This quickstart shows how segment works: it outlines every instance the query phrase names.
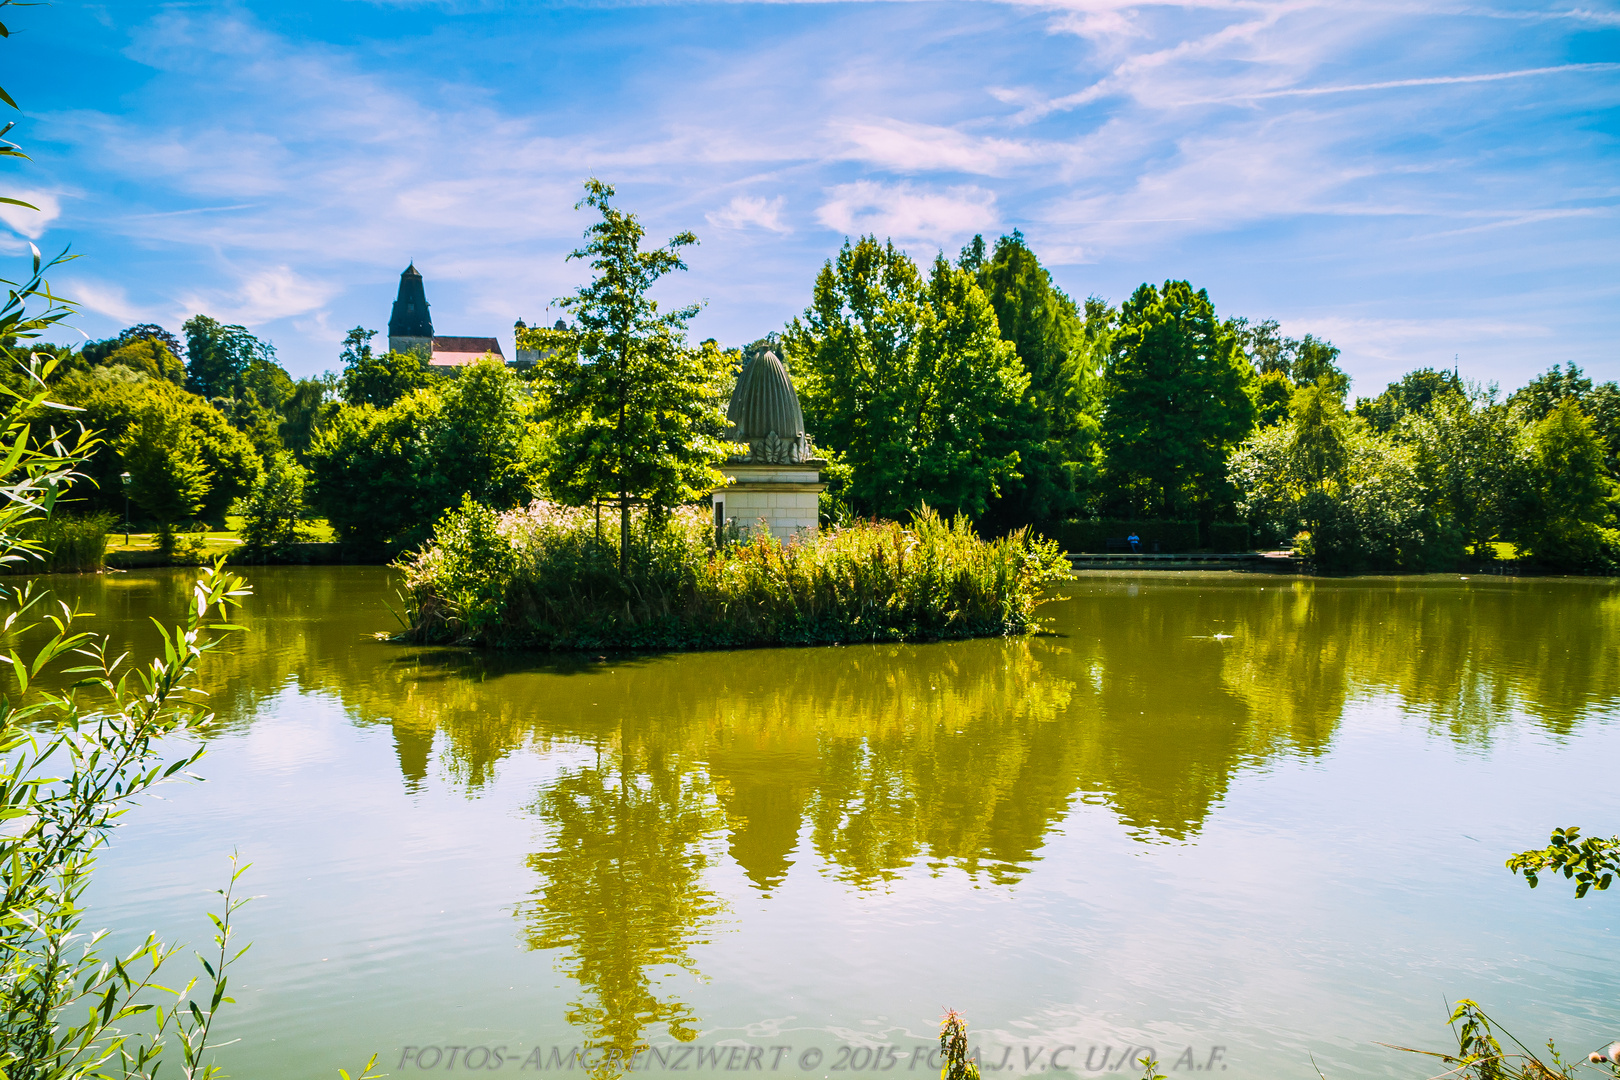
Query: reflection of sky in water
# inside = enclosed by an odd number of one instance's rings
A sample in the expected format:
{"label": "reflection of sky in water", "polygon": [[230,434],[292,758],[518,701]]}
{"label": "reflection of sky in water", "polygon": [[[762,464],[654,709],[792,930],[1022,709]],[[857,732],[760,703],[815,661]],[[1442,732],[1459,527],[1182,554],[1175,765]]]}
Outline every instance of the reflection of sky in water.
{"label": "reflection of sky in water", "polygon": [[[1619,829],[1612,788],[1577,780],[1614,751],[1616,587],[1599,581],[1295,580],[1219,576],[1081,580],[1047,610],[1059,633],[1032,640],[575,660],[404,649],[367,639],[390,622],[383,571],[339,568],[256,572],[249,634],[212,665],[216,702],[232,723],[201,771],[211,779],[140,810],[110,855],[98,895],[106,923],[202,938],[205,901],[234,845],[255,865],[243,931],[258,942],[239,979],[230,1063],[238,1076],[315,1076],[379,1051],[393,1073],[404,1045],[635,1046],[737,1038],[835,1050],[841,1042],[927,1044],[942,1004],[965,1009],[992,1062],[1044,1047],[1152,1044],[1163,1054],[1226,1045],[1231,1075],[1299,1074],[1314,1056],[1334,1079],[1411,1070],[1374,1041],[1441,1046],[1444,999],[1477,996],[1516,1032],[1596,1044],[1620,1026],[1606,1008],[1620,984],[1595,957],[1612,951],[1610,896],[1577,903],[1546,886],[1532,894],[1500,868],[1503,857],[1565,823]],[[178,610],[182,580],[131,575],[68,583],[113,621]]]}

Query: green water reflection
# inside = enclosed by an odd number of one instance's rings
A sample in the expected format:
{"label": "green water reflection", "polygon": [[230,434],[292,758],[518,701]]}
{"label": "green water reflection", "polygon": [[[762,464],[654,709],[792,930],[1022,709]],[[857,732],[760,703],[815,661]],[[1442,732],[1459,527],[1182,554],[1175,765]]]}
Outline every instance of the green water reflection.
{"label": "green water reflection", "polygon": [[[356,723],[389,727],[408,788],[438,775],[474,795],[516,754],[540,754],[551,763],[529,808],[544,846],[527,857],[535,889],[514,908],[522,942],[557,954],[558,968],[578,985],[566,1018],[597,1047],[627,1053],[657,1038],[692,1039],[703,1021],[679,996],[677,974],[697,972],[692,950],[725,930],[728,905],[713,876],[729,860],[767,900],[806,859],[853,890],[878,890],[902,873],[960,871],[989,888],[1011,888],[1038,868],[1044,843],[1078,800],[1106,805],[1142,843],[1193,843],[1241,772],[1327,752],[1351,701],[1388,701],[1391,713],[1463,745],[1486,745],[1500,725],[1526,718],[1554,736],[1571,733],[1595,710],[1613,708],[1620,681],[1620,586],[1608,580],[1411,579],[1324,581],[1234,577],[1084,578],[1047,609],[1054,633],[1033,639],[650,657],[555,658],[402,648],[369,638],[389,626],[387,574],[367,567],[255,571],[248,633],[209,669],[217,704],[234,725],[249,724],[265,698],[287,687],[338,696]],[[161,572],[66,583],[121,628],[179,609],[186,579]]]}

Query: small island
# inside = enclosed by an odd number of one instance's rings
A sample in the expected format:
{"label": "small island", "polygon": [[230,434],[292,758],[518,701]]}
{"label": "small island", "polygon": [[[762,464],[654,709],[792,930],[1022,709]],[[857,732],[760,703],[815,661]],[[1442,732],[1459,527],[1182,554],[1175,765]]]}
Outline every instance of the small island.
{"label": "small island", "polygon": [[423,550],[404,559],[409,599],[406,640],[487,646],[562,649],[676,649],[933,640],[1018,634],[1033,630],[1046,585],[1069,577],[1069,563],[1058,545],[1023,528],[996,540],[982,539],[963,515],[948,522],[926,507],[908,524],[867,520],[825,529],[818,528],[819,460],[788,371],[773,351],[751,356],[736,382],[726,413],[735,452],[720,466],[725,484],[714,489],[712,524],[702,507],[622,506],[621,535],[604,535],[599,510],[540,500],[502,514],[470,500],[444,517]]}

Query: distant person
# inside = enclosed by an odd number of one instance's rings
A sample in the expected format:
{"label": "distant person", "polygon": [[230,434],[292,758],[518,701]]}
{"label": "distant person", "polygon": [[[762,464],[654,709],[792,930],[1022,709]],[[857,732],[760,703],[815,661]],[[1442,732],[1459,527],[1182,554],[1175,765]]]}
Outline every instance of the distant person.
{"label": "distant person", "polygon": [[1127,542],[1132,552],[1140,552],[1140,540],[1138,535],[1133,532],[1127,537]]}

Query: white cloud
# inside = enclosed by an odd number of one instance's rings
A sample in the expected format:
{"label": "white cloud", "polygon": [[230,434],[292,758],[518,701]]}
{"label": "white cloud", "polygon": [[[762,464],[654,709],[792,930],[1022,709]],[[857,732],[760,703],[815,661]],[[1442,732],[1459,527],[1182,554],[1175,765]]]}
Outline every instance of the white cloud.
{"label": "white cloud", "polygon": [[871,122],[845,122],[832,126],[845,146],[842,156],[903,173],[935,171],[963,172],[990,176],[1005,175],[1015,167],[1033,163],[1050,154],[1028,143],[1000,138],[970,135],[948,127],[890,120]]}
{"label": "white cloud", "polygon": [[784,198],[780,196],[768,200],[761,196],[738,195],[733,197],[723,208],[705,215],[707,221],[716,227],[734,229],[758,228],[781,234],[791,233],[792,229],[780,219]]}
{"label": "white cloud", "polygon": [[253,325],[314,311],[338,291],[327,284],[306,279],[284,264],[245,277],[234,291],[226,293],[192,293],[182,297],[181,308],[187,312],[207,311],[224,321]]}
{"label": "white cloud", "polygon": [[868,233],[903,244],[921,242],[944,249],[976,232],[993,231],[998,222],[995,193],[975,186],[958,186],[939,191],[918,188],[908,184],[886,185],[867,180],[836,186],[827,192],[828,198],[817,211],[817,219],[827,227],[848,236]]}
{"label": "white cloud", "polygon": [[[1307,332],[1327,338],[1343,349],[1397,366],[1410,366],[1418,362],[1433,363],[1440,353],[1447,359],[1453,353],[1470,351],[1471,347],[1487,341],[1545,341],[1558,336],[1552,327],[1531,321],[1482,318],[1381,318],[1326,315],[1309,319]],[[1290,319],[1303,327],[1307,321]]]}
{"label": "white cloud", "polygon": [[62,295],[80,308],[106,315],[127,325],[145,321],[147,312],[129,299],[126,289],[119,285],[88,279],[73,279],[62,284],[58,289]]}
{"label": "white cloud", "polygon": [[38,210],[9,204],[0,204],[0,220],[19,234],[30,239],[37,239],[43,235],[52,221],[60,216],[60,203],[56,195],[49,192],[34,190],[13,190],[6,194],[12,197],[31,204]]}

